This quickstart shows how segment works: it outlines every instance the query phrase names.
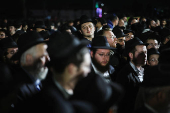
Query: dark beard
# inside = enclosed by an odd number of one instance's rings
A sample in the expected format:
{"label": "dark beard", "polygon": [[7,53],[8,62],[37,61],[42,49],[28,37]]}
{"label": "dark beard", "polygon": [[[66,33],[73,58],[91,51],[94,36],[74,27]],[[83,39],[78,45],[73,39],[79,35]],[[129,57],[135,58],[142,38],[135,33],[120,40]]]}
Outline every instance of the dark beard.
{"label": "dark beard", "polygon": [[109,63],[105,66],[103,66],[97,62],[95,58],[92,58],[92,61],[94,65],[97,69],[98,70],[103,73],[109,70]]}

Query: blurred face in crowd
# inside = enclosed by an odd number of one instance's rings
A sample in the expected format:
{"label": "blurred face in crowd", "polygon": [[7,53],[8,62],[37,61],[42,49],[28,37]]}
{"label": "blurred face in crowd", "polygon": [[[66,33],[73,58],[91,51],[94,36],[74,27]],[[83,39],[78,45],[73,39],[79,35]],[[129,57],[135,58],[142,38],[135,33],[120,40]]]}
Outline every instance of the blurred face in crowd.
{"label": "blurred face in crowd", "polygon": [[151,66],[155,66],[158,65],[159,62],[158,58],[159,60],[159,55],[157,54],[153,54],[149,56],[149,59],[147,59],[147,65]]}
{"label": "blurred face in crowd", "polygon": [[117,38],[117,46],[121,47],[123,49],[125,46],[125,37],[119,37],[121,38]]}
{"label": "blurred face in crowd", "polygon": [[0,40],[4,38],[6,37],[4,36],[6,36],[4,32],[0,31]]}
{"label": "blurred face in crowd", "polygon": [[157,40],[155,39],[148,39],[146,43],[148,44],[147,49],[156,48],[154,49],[159,49],[159,45]]}
{"label": "blurred face in crowd", "polygon": [[125,36],[125,41],[128,41],[134,38],[134,36],[132,32],[130,32],[125,35],[129,35],[127,36]]}
{"label": "blurred face in crowd", "polygon": [[104,37],[105,35],[110,46],[116,48],[117,43],[117,39],[113,32],[111,30],[108,30],[104,31]]}
{"label": "blurred face in crowd", "polygon": [[26,57],[26,61],[25,62],[27,63],[23,63],[22,61],[21,66],[25,68],[30,74],[34,75],[35,78],[38,79],[42,80],[45,79],[46,75],[47,75],[48,69],[45,65],[50,59],[49,60],[49,56],[47,52],[47,44],[43,43],[39,43],[41,44],[38,44],[34,46],[28,50],[27,51],[31,50],[31,52],[26,54],[25,59]]}
{"label": "blurred face in crowd", "polygon": [[12,36],[15,32],[16,28],[13,26],[9,26],[9,31]]}
{"label": "blurred face in crowd", "polygon": [[123,25],[124,27],[124,20],[122,19],[120,19],[118,23],[118,26],[122,27]]}
{"label": "blurred face in crowd", "polygon": [[150,28],[153,28],[157,26],[155,21],[153,19],[150,23]]}
{"label": "blurred face in crowd", "polygon": [[137,19],[134,18],[131,22],[131,25],[137,23],[138,22]]}
{"label": "blurred face in crowd", "polygon": [[109,68],[110,53],[110,50],[108,49],[96,49],[98,50],[94,53],[95,52],[91,51],[91,55],[92,61],[96,68],[101,72],[106,72]]}
{"label": "blurred face in crowd", "polygon": [[91,62],[90,53],[88,52],[89,53],[85,53],[83,59],[83,60],[79,67],[75,66],[73,67],[75,68],[72,68],[73,71],[71,75],[69,75],[71,74],[67,75],[66,85],[67,83],[67,88],[65,89],[74,89],[75,86],[79,80],[87,76],[88,74],[91,70]]}
{"label": "blurred face in crowd", "polygon": [[134,48],[136,48],[134,52],[135,53],[129,53],[129,57],[130,57],[132,64],[133,62],[136,67],[140,66],[144,66],[146,64],[147,58],[147,50],[145,45],[138,45]]}
{"label": "blurred face in crowd", "polygon": [[23,26],[23,30],[26,31],[27,31],[28,27],[28,25],[24,25],[26,26]]}
{"label": "blurred face in crowd", "polygon": [[95,29],[94,24],[91,22],[85,22],[87,23],[83,23],[81,26],[81,31],[80,31],[82,35],[83,33],[84,38],[85,37],[93,38],[94,37],[94,33]]}
{"label": "blurred face in crowd", "polygon": [[166,20],[163,20],[162,22],[162,26],[165,26],[166,24]]}

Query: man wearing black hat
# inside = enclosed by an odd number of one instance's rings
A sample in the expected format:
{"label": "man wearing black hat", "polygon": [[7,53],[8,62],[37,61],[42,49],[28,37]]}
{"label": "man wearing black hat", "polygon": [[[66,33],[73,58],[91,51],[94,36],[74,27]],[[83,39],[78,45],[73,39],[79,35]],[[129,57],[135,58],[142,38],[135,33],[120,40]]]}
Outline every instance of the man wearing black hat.
{"label": "man wearing black hat", "polygon": [[16,82],[19,86],[17,89],[17,100],[16,105],[21,102],[21,103],[25,100],[29,98],[31,96],[35,94],[41,90],[41,80],[45,79],[46,76],[48,72],[48,68],[44,65],[49,61],[49,57],[46,48],[47,50],[47,45],[44,41],[44,40],[40,35],[40,34],[34,31],[30,31],[32,32],[28,32],[21,35],[18,40],[18,51],[17,53],[13,55],[12,60],[19,60],[19,63],[21,67],[19,71],[18,69],[18,73],[16,77],[15,75],[14,78]]}
{"label": "man wearing black hat", "polygon": [[46,27],[44,21],[40,20],[38,21],[36,21],[34,27],[35,31],[38,32],[45,31]]}
{"label": "man wearing black hat", "polygon": [[11,64],[13,62],[10,60],[13,55],[18,51],[18,47],[14,40],[10,37],[6,38],[5,38],[1,40],[0,41],[0,48],[2,49],[3,53],[2,58],[3,56],[3,61],[8,64]]}
{"label": "man wearing black hat", "polygon": [[158,66],[149,67],[145,70],[144,75],[144,80],[142,84],[141,85],[141,89],[142,89],[140,93],[141,93],[143,101],[142,106],[136,110],[135,109],[135,113],[169,113],[170,111],[170,95],[169,97],[170,92],[169,75],[169,71],[168,73],[161,69],[161,68],[158,64]]}
{"label": "man wearing black hat", "polygon": [[125,41],[127,41],[134,38],[134,33],[135,35],[134,31],[130,30],[131,29],[127,29],[123,31],[125,35],[126,34],[128,36],[125,36]]}
{"label": "man wearing black hat", "polygon": [[[85,39],[91,42],[94,37],[95,28],[95,24],[94,26],[92,19],[85,15],[82,15],[80,18],[80,30],[79,30],[81,34],[82,34],[84,38],[82,39]],[[89,45],[86,46],[91,47],[90,43]]]}
{"label": "man wearing black hat", "polygon": [[147,65],[150,66],[154,66],[158,65],[159,61],[160,52],[156,49],[154,48],[150,48],[152,49],[147,50]]}
{"label": "man wearing black hat", "polygon": [[130,40],[126,42],[125,49],[125,51],[130,60],[130,62],[123,67],[120,71],[117,76],[116,82],[122,85],[125,90],[125,95],[123,100],[118,109],[119,113],[123,113],[129,111],[127,112],[131,112],[134,110],[134,106],[136,97],[138,91],[139,85],[143,80],[143,76],[144,68],[141,67],[146,64],[147,58],[147,51],[145,43],[142,42],[139,38],[135,37],[135,38]]}
{"label": "man wearing black hat", "polygon": [[91,71],[88,75],[88,76],[83,79],[79,82],[78,83],[76,87],[75,86],[74,95],[71,97],[74,99],[79,99],[87,101],[91,103],[97,107],[97,112],[100,113],[107,113],[108,111],[112,106],[117,104],[117,102],[119,102],[122,97],[123,91],[122,93],[122,88],[117,84],[113,83],[111,79],[111,74],[113,74],[114,70],[114,68],[113,67],[109,65],[110,49],[115,49],[111,47],[110,46],[105,36],[97,36],[92,40],[91,55],[92,63]]}
{"label": "man wearing black hat", "polygon": [[60,34],[56,34],[54,38],[50,39],[48,44],[49,46],[48,50],[50,58],[51,58],[51,62],[49,62],[49,68],[51,73],[48,77],[48,78],[44,80],[43,84],[44,88],[38,93],[29,100],[28,100],[18,108],[18,113],[22,112],[22,110],[27,113],[34,112],[34,113],[39,112],[47,112],[54,113],[52,112],[63,113],[93,113],[93,107],[88,106],[91,104],[87,104],[84,102],[71,100],[70,102],[69,99],[74,93],[73,90],[78,81],[83,78],[87,76],[87,75],[90,71],[90,63],[91,61],[89,51],[87,47],[86,46],[88,42],[84,41],[79,41],[77,38],[70,34],[66,32]]}

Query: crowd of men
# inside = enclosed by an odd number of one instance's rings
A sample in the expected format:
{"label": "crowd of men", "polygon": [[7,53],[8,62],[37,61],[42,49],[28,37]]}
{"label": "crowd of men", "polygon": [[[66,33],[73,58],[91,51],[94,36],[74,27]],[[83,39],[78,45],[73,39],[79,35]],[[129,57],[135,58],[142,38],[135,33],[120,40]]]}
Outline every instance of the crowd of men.
{"label": "crowd of men", "polygon": [[58,21],[39,19],[32,21],[26,21],[18,19],[14,20],[10,19],[2,19],[0,26],[0,89],[1,93],[0,100],[0,113],[35,113],[39,112],[58,113],[137,113],[170,113],[170,69],[169,71],[170,65],[170,28],[166,19],[159,19],[144,17],[131,17],[127,19],[126,15],[119,16],[115,15],[110,15],[106,18],[93,18],[83,14],[79,19],[66,21],[62,23]]}

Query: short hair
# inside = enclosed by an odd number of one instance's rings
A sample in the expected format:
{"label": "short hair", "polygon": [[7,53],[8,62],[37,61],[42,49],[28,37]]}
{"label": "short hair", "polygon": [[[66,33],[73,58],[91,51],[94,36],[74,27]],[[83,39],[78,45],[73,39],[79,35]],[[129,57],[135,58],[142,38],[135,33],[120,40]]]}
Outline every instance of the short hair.
{"label": "short hair", "polygon": [[112,15],[109,19],[112,21],[114,21],[118,19],[118,16],[116,15]]}
{"label": "short hair", "polygon": [[69,65],[71,63],[75,64],[78,68],[79,67],[81,63],[82,63],[84,59],[84,55],[87,53],[89,53],[89,49],[85,47],[83,47],[83,48],[79,50],[76,54],[72,54],[71,56],[57,59],[53,60],[57,63],[53,63],[49,66],[52,67],[53,67],[55,71],[55,72],[59,73],[63,73],[67,65]]}

